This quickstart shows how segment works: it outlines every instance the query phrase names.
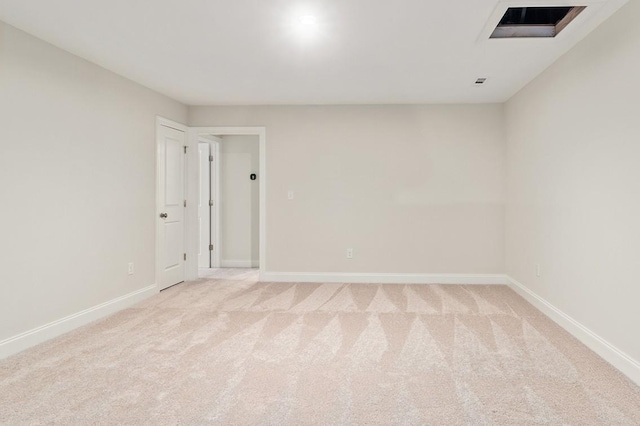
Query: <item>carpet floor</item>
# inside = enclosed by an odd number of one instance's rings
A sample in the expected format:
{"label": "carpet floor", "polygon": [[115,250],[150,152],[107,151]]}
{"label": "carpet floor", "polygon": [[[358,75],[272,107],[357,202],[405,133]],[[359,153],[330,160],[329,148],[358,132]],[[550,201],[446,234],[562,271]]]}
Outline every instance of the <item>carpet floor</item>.
{"label": "carpet floor", "polygon": [[347,424],[370,425],[481,425],[571,424],[640,425],[640,390],[637,386],[505,286],[484,286],[258,283],[254,272],[235,270],[175,286],[142,303],[0,362],[0,423],[10,425],[33,424],[127,424],[336,425]]}

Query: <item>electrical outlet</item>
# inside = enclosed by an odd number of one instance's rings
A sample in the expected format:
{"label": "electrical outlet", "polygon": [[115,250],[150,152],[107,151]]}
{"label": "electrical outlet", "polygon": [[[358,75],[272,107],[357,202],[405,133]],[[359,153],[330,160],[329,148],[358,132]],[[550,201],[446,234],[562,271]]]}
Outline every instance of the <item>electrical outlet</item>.
{"label": "electrical outlet", "polygon": [[346,251],[346,258],[348,259],[352,259],[353,257],[353,250],[352,248],[348,248]]}
{"label": "electrical outlet", "polygon": [[290,190],[288,192],[288,198],[289,200],[293,200],[294,198],[294,191]]}
{"label": "electrical outlet", "polygon": [[540,264],[536,264],[535,267],[536,275],[537,277],[541,277],[541,271]]}
{"label": "electrical outlet", "polygon": [[134,263],[129,263],[128,266],[128,273],[129,275],[133,275],[134,273]]}

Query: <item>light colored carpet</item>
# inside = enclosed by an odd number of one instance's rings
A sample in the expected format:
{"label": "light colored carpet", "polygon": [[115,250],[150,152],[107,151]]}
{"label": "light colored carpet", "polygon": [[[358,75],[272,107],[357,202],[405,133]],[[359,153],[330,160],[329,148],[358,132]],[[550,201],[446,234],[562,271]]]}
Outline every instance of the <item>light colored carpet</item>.
{"label": "light colored carpet", "polygon": [[137,306],[0,362],[0,423],[9,425],[55,423],[62,424],[263,424],[267,425],[411,424],[455,425],[462,424],[522,424],[625,425],[640,424],[640,389],[505,286],[461,286],[255,283],[255,274],[245,271],[225,272],[199,281],[176,286]]}

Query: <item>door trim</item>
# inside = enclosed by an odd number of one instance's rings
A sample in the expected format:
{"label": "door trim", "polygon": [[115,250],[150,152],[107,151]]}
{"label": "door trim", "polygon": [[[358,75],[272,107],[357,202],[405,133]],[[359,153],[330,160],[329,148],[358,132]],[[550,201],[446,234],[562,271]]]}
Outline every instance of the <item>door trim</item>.
{"label": "door trim", "polygon": [[[155,143],[156,155],[155,153],[156,173],[155,216],[154,214],[155,232],[155,281],[160,289],[161,263],[160,258],[161,254],[160,239],[160,227],[161,223],[158,219],[161,209],[158,204],[160,199],[160,177],[158,159],[158,144],[159,130],[161,126],[171,128],[185,133],[185,142],[188,147],[188,151],[193,151],[189,142],[189,138],[188,127],[180,123],[165,118],[160,116],[156,116],[156,125],[155,130],[156,136]],[[189,196],[188,189],[191,186],[188,181],[189,162],[186,158],[183,165],[183,169],[185,176],[184,180],[185,188],[184,192],[187,199],[187,205],[183,222],[185,240],[184,245],[187,256],[187,261],[194,256],[196,256],[196,267],[197,265],[197,251],[191,252],[188,245],[188,233],[190,226],[188,218],[190,206],[189,199],[196,199]],[[186,281],[188,275],[187,271],[188,263],[185,263],[183,281]]]}
{"label": "door trim", "polygon": [[[259,184],[260,198],[259,205],[260,209],[259,222],[260,229],[259,238],[259,269],[261,278],[267,269],[267,228],[266,224],[267,218],[266,192],[267,184],[266,139],[266,127],[262,126],[206,126],[202,127],[188,127],[188,138],[187,169],[192,171],[187,174],[187,199],[194,199],[198,187],[197,183],[199,178],[197,171],[197,146],[200,134],[229,135],[242,135],[259,136]],[[186,279],[193,280],[198,278],[198,264],[196,256],[198,245],[197,210],[187,208],[186,216],[187,248]]]}

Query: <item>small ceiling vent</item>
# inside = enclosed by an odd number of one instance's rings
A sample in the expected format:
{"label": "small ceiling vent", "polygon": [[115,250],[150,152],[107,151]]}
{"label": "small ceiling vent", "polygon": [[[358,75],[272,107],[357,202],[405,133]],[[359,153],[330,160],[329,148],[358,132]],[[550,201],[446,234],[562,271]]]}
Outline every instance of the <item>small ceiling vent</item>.
{"label": "small ceiling vent", "polygon": [[492,34],[490,38],[552,38],[556,36],[574,20],[586,7],[582,6],[569,7],[518,7],[508,8],[497,27]]}

